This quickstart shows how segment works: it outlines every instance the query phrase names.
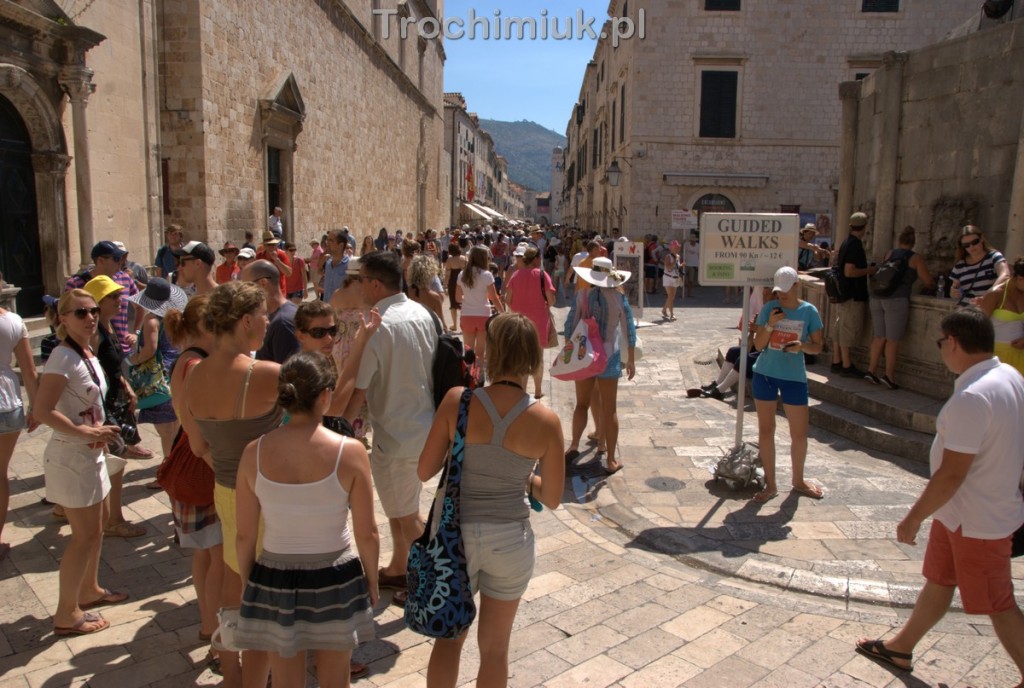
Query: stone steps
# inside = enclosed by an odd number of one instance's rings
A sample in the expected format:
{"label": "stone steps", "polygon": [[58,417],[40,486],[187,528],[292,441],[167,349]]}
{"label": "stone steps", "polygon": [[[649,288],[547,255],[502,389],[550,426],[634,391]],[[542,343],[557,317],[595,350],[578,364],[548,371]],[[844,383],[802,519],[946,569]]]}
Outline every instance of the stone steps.
{"label": "stone steps", "polygon": [[935,420],[943,402],[905,389],[893,390],[874,385],[862,379],[844,378],[830,372],[826,363],[807,370],[810,397],[810,423],[867,447],[912,460],[927,462],[935,428]]}

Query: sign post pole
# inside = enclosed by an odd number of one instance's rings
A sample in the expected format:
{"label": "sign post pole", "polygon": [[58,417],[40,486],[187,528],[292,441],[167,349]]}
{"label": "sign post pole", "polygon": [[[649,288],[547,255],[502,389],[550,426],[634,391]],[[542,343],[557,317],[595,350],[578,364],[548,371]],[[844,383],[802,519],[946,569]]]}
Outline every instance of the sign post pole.
{"label": "sign post pole", "polygon": [[772,286],[776,270],[785,266],[796,267],[799,244],[799,216],[795,214],[753,213],[704,213],[701,218],[699,278],[701,286],[739,286],[743,291],[739,370],[740,376],[737,403],[737,420],[734,452],[742,449],[743,418],[745,402],[750,312],[750,287]]}

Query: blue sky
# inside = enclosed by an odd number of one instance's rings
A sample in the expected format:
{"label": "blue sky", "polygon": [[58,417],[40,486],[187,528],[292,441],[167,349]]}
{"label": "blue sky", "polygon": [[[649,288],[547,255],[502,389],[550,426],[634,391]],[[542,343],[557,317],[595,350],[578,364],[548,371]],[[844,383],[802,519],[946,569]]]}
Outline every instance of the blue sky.
{"label": "blue sky", "polygon": [[[586,65],[593,55],[596,42],[589,38],[566,40],[504,40],[484,39],[478,27],[476,38],[447,38],[444,43],[447,59],[445,66],[444,90],[461,92],[466,98],[468,110],[484,118],[508,121],[530,120],[564,135],[565,128],[578,95]],[[606,16],[608,2],[581,1],[573,4],[560,0],[539,1],[533,0],[500,1],[490,0],[445,0],[444,12],[447,19],[462,18],[468,25],[471,9],[478,16],[494,21],[494,10],[501,10],[501,17],[532,17],[541,20],[546,9],[548,18],[560,17],[559,30],[564,31],[566,17],[575,16],[578,8],[595,18],[594,27],[598,32]]]}

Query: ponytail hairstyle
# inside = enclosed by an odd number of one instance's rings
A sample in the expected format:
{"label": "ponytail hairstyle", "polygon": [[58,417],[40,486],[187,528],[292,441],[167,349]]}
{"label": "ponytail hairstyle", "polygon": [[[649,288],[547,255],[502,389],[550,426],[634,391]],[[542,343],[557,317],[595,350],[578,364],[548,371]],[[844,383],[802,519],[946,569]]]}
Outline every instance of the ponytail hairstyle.
{"label": "ponytail hairstyle", "polygon": [[169,309],[163,320],[165,330],[172,344],[181,351],[188,341],[197,339],[202,335],[209,305],[209,294],[195,295],[190,299],[184,310]]}
{"label": "ponytail hairstyle", "polygon": [[281,367],[279,381],[277,403],[290,414],[311,412],[319,395],[326,389],[334,390],[337,378],[330,360],[320,352],[300,352],[287,360]]}

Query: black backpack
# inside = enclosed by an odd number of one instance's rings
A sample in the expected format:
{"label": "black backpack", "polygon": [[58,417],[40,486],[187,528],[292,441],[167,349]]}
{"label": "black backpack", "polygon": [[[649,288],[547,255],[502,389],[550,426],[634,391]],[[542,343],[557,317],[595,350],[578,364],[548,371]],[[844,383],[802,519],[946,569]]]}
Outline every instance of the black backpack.
{"label": "black backpack", "polygon": [[840,274],[841,267],[838,265],[828,269],[822,276],[826,293],[831,303],[840,303],[846,301],[850,298],[845,292],[843,279]]}
{"label": "black backpack", "polygon": [[869,279],[872,295],[881,298],[891,296],[902,283],[909,266],[909,261],[913,253],[905,250],[899,257],[890,256]]}
{"label": "black backpack", "polygon": [[433,393],[435,409],[439,407],[441,402],[449,390],[455,387],[467,387],[471,389],[476,387],[476,378],[474,374],[475,354],[471,349],[465,349],[462,340],[451,334],[444,332],[440,321],[436,314],[431,312],[438,335],[438,341],[432,364]]}

